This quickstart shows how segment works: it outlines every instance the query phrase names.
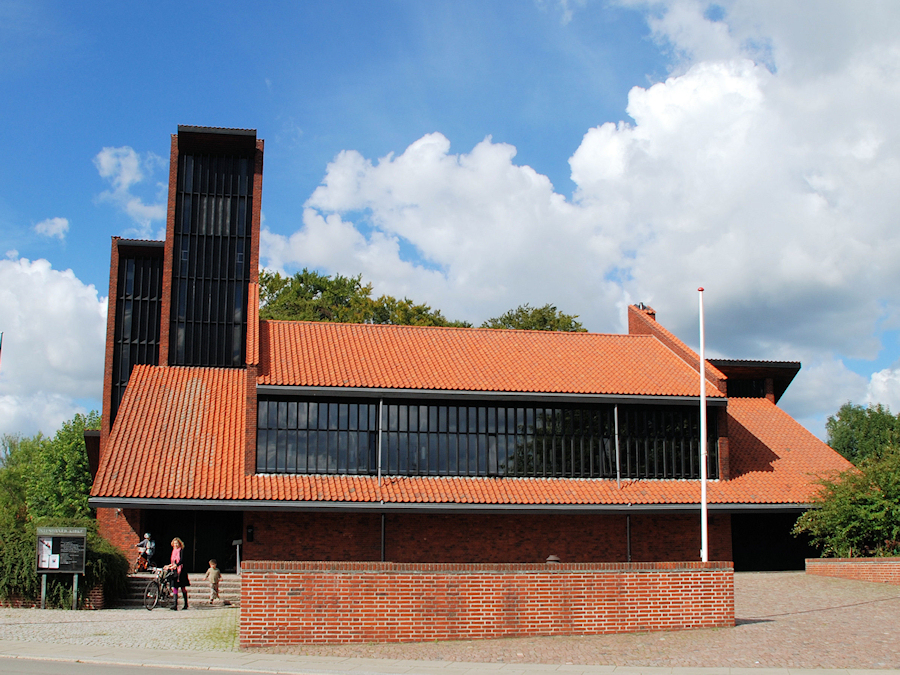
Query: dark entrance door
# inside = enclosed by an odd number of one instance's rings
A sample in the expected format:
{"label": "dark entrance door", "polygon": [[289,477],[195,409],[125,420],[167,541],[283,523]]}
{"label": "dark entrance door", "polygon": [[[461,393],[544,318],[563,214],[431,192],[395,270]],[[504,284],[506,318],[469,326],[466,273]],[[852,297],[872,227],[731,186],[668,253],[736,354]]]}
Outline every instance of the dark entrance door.
{"label": "dark entrance door", "polygon": [[806,557],[818,557],[817,551],[810,546],[806,537],[794,537],[791,530],[801,512],[790,513],[732,514],[732,548],[735,571],[773,571],[804,570]]}
{"label": "dark entrance door", "polygon": [[216,558],[219,568],[226,572],[236,572],[236,551],[231,541],[241,538],[242,522],[242,511],[171,510],[146,510],[144,519],[145,530],[151,533],[157,545],[154,561],[158,566],[168,562],[171,554],[171,540],[175,537],[181,538],[185,544],[184,562],[188,572],[194,573],[203,572],[207,569],[209,559]]}

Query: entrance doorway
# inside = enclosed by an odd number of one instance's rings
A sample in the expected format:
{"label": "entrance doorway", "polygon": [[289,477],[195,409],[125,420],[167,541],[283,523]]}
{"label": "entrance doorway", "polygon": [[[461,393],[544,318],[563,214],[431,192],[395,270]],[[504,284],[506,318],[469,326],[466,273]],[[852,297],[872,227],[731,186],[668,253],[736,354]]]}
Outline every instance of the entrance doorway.
{"label": "entrance doorway", "polygon": [[185,545],[183,561],[188,572],[193,573],[203,572],[207,569],[209,559],[216,558],[219,568],[225,572],[236,572],[236,551],[231,542],[241,537],[243,513],[239,511],[173,510],[146,510],[143,517],[144,531],[151,533],[156,543],[155,565],[162,565],[168,563],[171,553],[170,543],[175,536],[181,538]]}

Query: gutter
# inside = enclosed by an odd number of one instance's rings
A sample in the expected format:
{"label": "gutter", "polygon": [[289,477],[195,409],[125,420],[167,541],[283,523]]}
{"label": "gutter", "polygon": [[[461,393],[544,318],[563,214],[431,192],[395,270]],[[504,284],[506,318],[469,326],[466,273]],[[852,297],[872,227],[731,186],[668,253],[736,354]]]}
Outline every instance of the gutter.
{"label": "gutter", "polygon": [[[697,504],[516,504],[481,504],[402,502],[346,502],[206,499],[167,499],[112,497],[94,497],[89,499],[89,507],[94,508],[123,508],[172,510],[177,509],[270,512],[298,511],[303,512],[439,513],[474,514],[505,513],[535,514],[544,513],[567,514],[696,513]],[[743,513],[798,513],[810,509],[810,504],[759,504],[732,503],[728,504],[708,504],[711,512],[720,514]]]}
{"label": "gutter", "polygon": [[[513,392],[458,390],[397,389],[369,387],[330,387],[267,385],[257,385],[257,395],[280,396],[290,396],[305,395],[311,396],[397,399],[460,400],[531,401],[581,403],[585,402],[616,403],[665,403],[679,405],[695,405],[700,401],[698,396],[636,395],[581,393]],[[727,406],[727,398],[723,396],[708,398],[707,403],[711,406]]]}

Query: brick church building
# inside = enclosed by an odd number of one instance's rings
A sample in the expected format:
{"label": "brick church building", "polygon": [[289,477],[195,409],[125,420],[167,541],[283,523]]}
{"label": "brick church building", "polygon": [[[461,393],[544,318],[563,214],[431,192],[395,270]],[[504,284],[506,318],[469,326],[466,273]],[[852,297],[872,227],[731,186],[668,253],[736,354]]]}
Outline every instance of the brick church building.
{"label": "brick church building", "polygon": [[[172,138],[166,240],[140,241],[113,238],[102,419],[91,500],[103,534],[127,551],[148,530],[158,542],[158,560],[167,559],[170,538],[183,538],[189,570],[200,571],[211,556],[233,570],[240,539],[242,560],[441,562],[452,563],[539,562],[556,555],[564,562],[646,562],[698,560],[700,547],[699,356],[658,322],[654,310],[641,304],[628,307],[628,335],[273,321],[259,320],[259,240],[264,142],[251,130],[181,127]],[[778,407],[777,402],[801,366],[794,362],[709,360],[704,364],[708,427],[709,560],[734,561],[736,569],[785,569],[801,566],[808,549],[789,530],[815,490],[814,477],[847,468],[848,463]]]}

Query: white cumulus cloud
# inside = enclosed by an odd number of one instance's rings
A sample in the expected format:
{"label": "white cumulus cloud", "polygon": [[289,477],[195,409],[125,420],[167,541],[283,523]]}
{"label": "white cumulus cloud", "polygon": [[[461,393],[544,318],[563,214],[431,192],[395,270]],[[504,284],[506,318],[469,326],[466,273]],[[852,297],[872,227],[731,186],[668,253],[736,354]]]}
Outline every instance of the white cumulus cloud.
{"label": "white cumulus cloud", "polygon": [[895,414],[900,413],[900,368],[888,368],[873,373],[869,382],[864,402],[870,404],[880,403],[890,408]]}
{"label": "white cumulus cloud", "polygon": [[[784,404],[802,418],[821,420],[849,398],[865,396],[867,380],[847,369],[845,359],[873,359],[881,347],[880,332],[900,326],[900,127],[894,122],[900,103],[900,5],[834,3],[813,7],[771,2],[679,2],[643,3],[654,38],[669,46],[677,57],[668,80],[630,90],[625,120],[598,120],[569,160],[576,189],[570,198],[555,192],[548,178],[515,162],[516,148],[487,139],[470,150],[451,153],[450,140],[438,132],[424,136],[400,153],[374,160],[347,149],[330,162],[321,185],[308,200],[301,229],[290,235],[264,232],[262,262],[279,267],[309,266],[349,274],[362,273],[381,292],[410,296],[438,307],[448,316],[477,322],[524,302],[554,302],[565,311],[578,314],[591,330],[623,330],[621,307],[638,299],[655,305],[662,323],[695,344],[697,286],[706,286],[707,344],[712,354],[734,358],[802,359],[806,363]],[[887,391],[886,376],[871,379],[870,391]]]}
{"label": "white cumulus cloud", "polygon": [[154,221],[163,221],[166,216],[166,185],[159,183],[155,184],[155,194],[149,203],[141,196],[134,193],[135,188],[140,187],[157,167],[165,166],[165,162],[151,152],[142,157],[132,147],[105,147],[94,157],[94,163],[100,176],[110,183],[111,188],[99,194],[99,200],[112,203],[122,211],[133,221],[135,228],[132,234],[137,237],[146,238],[152,236],[152,225]]}
{"label": "white cumulus cloud", "polygon": [[69,228],[69,223],[66,218],[58,217],[42,220],[34,226],[34,230],[39,234],[50,237],[55,237],[61,240],[65,238]]}
{"label": "white cumulus cloud", "polygon": [[61,422],[84,410],[84,401],[96,401],[98,407],[102,392],[103,361],[106,326],[106,301],[92,285],[85,285],[69,270],[54,270],[47,260],[0,259],[0,330],[3,334],[0,368],[0,433],[53,433]]}

